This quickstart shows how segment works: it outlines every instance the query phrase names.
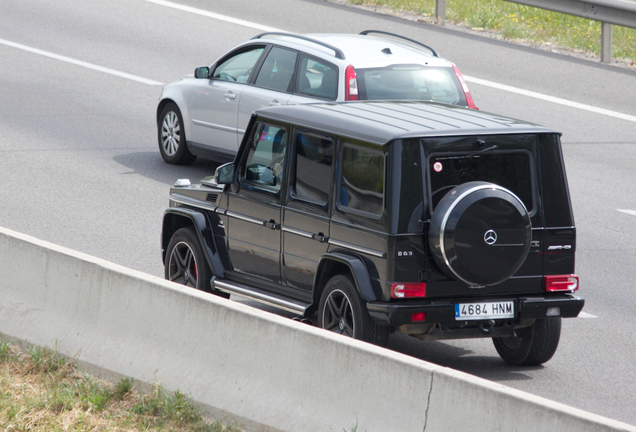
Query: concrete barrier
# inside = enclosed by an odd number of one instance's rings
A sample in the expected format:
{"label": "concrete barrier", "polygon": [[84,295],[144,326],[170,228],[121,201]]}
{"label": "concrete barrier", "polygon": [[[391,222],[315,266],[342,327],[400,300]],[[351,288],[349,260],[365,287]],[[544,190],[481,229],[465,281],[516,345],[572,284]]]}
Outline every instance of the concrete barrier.
{"label": "concrete barrier", "polygon": [[249,431],[350,431],[357,425],[357,431],[469,431],[550,431],[573,432],[598,431],[636,431],[635,427],[598,416],[459,372],[333,334],[236,303],[209,295],[24,235],[0,227],[0,334],[35,345],[51,347],[102,374],[130,377],[142,383],[159,383],[170,391],[180,390],[221,418],[234,418]]}

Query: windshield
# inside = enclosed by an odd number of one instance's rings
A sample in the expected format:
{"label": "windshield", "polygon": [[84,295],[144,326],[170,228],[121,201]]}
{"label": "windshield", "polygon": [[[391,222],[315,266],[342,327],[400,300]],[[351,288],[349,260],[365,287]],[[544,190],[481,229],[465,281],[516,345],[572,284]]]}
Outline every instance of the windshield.
{"label": "windshield", "polygon": [[432,67],[420,65],[394,65],[382,68],[356,69],[356,75],[358,82],[360,99],[365,100],[420,100],[435,101],[466,106],[466,100],[457,77],[451,67]]}

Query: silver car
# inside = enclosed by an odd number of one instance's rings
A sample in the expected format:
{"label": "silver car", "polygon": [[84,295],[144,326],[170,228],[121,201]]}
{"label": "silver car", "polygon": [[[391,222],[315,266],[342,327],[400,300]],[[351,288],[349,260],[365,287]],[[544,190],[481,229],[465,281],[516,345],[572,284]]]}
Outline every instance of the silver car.
{"label": "silver car", "polygon": [[208,67],[197,68],[194,73],[164,87],[157,107],[158,143],[163,160],[172,164],[190,164],[197,156],[222,162],[233,160],[252,112],[265,106],[308,103],[320,101],[385,100],[427,100],[476,108],[465,82],[454,64],[440,57],[433,48],[405,37],[381,31],[370,30],[357,34],[315,34],[303,35],[275,32],[263,33],[237,46]]}

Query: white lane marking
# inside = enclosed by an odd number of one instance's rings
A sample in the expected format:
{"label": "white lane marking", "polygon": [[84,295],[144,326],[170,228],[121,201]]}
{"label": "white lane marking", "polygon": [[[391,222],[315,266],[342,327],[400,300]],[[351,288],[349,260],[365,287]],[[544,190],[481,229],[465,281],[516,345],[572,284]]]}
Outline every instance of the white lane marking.
{"label": "white lane marking", "polygon": [[464,75],[464,79],[468,82],[497,89],[554,103],[591,112],[633,122],[636,122],[636,116],[626,114],[597,107],[568,100],[535,92],[486,80],[481,79]]}
{"label": "white lane marking", "polygon": [[210,12],[205,10],[179,4],[163,0],[146,0],[149,2],[191,13],[196,14],[231,23],[267,32],[283,32],[283,30],[263,25],[248,21]]}
{"label": "white lane marking", "polygon": [[578,316],[578,318],[590,319],[591,318],[597,318],[599,317],[585,312],[583,312],[581,311]]}
{"label": "white lane marking", "polygon": [[123,72],[89,63],[60,55],[38,49],[1,39],[0,40],[0,44],[19,49],[65,62],[120,77],[146,84],[151,85],[163,85],[163,83],[141,77]]}
{"label": "white lane marking", "polygon": [[617,209],[617,211],[627,214],[636,216],[636,211],[632,210],[622,209]]}

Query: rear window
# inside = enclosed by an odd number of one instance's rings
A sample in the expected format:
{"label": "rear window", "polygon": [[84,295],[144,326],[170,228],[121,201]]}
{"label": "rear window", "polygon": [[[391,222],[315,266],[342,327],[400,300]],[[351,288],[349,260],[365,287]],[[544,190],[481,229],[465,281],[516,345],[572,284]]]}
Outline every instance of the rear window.
{"label": "rear window", "polygon": [[513,192],[524,204],[530,213],[534,211],[532,179],[532,157],[529,151],[521,150],[502,152],[489,152],[478,155],[469,153],[465,154],[433,154],[428,157],[428,170],[430,181],[431,200],[433,208],[437,205],[444,195],[457,185],[473,181],[484,181],[499,185]]}
{"label": "rear window", "polygon": [[356,69],[356,75],[358,82],[360,99],[371,100],[421,100],[434,101],[462,105],[466,105],[465,97],[455,73],[451,67],[433,67],[418,65],[393,65],[388,67],[380,68]]}
{"label": "rear window", "polygon": [[326,206],[328,201],[332,183],[333,141],[328,137],[308,132],[301,132],[296,137],[296,144],[294,158],[295,162],[290,185],[290,192],[292,197]]}
{"label": "rear window", "polygon": [[340,185],[340,205],[345,208],[375,215],[382,215],[384,208],[385,157],[383,153],[364,148],[345,145],[342,156],[342,171]]}

